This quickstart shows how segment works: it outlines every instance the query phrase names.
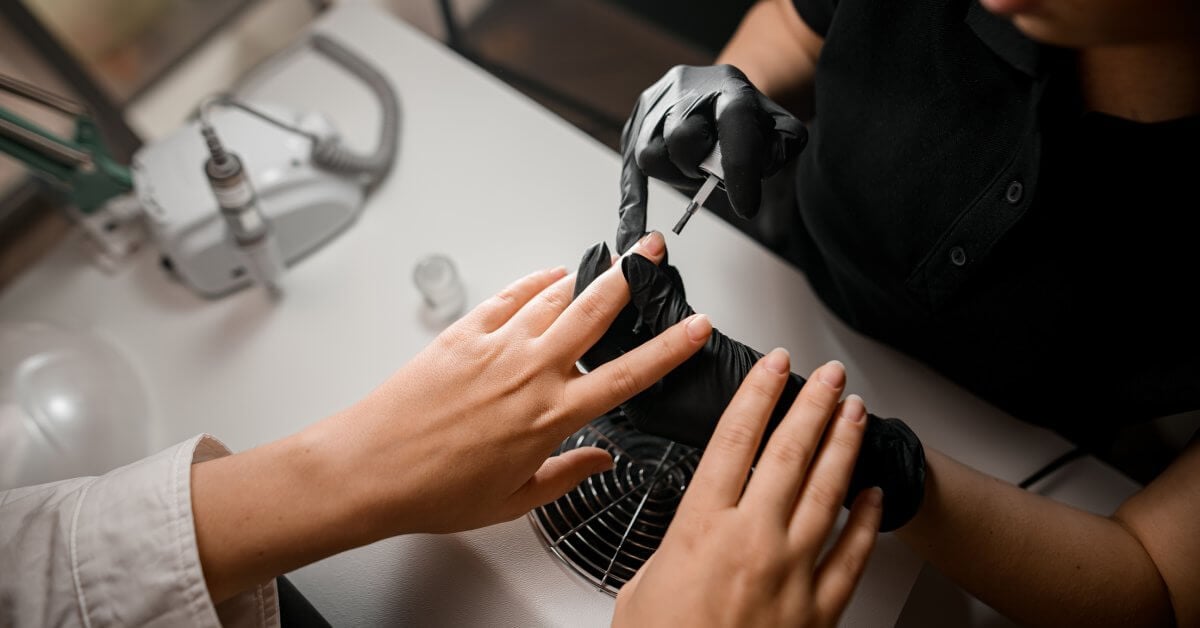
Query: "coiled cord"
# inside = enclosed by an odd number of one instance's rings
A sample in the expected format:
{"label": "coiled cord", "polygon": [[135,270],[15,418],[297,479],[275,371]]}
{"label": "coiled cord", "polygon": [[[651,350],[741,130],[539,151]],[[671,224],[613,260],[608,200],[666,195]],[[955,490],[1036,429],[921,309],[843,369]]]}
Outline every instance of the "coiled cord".
{"label": "coiled cord", "polygon": [[210,110],[217,106],[235,107],[264,121],[308,139],[312,144],[313,163],[326,170],[349,175],[367,175],[369,186],[373,186],[389,172],[397,152],[401,118],[398,98],[389,81],[379,72],[365,61],[335,41],[323,35],[313,34],[309,40],[313,48],[364,82],[380,102],[381,114],[379,137],[375,150],[369,154],[359,154],[347,147],[336,137],[323,137],[279,119],[227,93],[217,94],[205,99],[199,107],[199,120],[211,149],[214,142],[220,147],[210,121]]}
{"label": "coiled cord", "polygon": [[373,184],[389,171],[397,151],[400,123],[400,108],[398,99],[388,80],[376,69],[335,41],[323,35],[315,34],[310,38],[313,48],[361,79],[371,90],[379,101],[382,114],[378,144],[372,153],[365,155],[357,154],[346,147],[337,139],[318,139],[313,150],[313,162],[328,170],[349,174],[368,174]]}

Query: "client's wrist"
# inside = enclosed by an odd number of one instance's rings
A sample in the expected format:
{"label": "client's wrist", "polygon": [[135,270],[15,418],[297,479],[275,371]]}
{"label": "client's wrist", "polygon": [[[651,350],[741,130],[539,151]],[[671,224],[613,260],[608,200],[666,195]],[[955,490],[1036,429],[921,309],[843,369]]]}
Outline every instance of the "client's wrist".
{"label": "client's wrist", "polygon": [[311,426],[280,442],[290,459],[281,464],[296,482],[304,483],[309,489],[309,499],[316,509],[312,516],[319,517],[331,537],[325,540],[336,543],[342,550],[367,544],[398,533],[398,525],[389,507],[391,503],[385,489],[386,471],[374,462],[370,448],[362,445],[365,434],[353,432],[352,410],[348,410]]}

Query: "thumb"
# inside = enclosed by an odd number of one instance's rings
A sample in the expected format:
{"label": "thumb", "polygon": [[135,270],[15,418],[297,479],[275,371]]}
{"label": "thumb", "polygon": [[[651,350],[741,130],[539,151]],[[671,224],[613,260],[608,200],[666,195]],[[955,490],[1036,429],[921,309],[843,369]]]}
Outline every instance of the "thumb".
{"label": "thumb", "polygon": [[621,593],[628,591],[627,595],[632,595],[638,585],[649,568],[657,553],[656,552],[649,557],[635,573],[634,576],[621,587]]}
{"label": "thumb", "polygon": [[630,289],[632,305],[639,311],[641,324],[652,335],[656,335],[694,314],[694,310],[687,302],[681,278],[675,268],[665,264],[659,266],[641,255],[633,254],[623,258],[621,268]]}
{"label": "thumb", "polygon": [[555,500],[577,486],[589,476],[611,469],[613,465],[612,456],[606,451],[596,447],[582,447],[548,458],[528,481],[510,497],[509,502],[515,512],[524,512]]}

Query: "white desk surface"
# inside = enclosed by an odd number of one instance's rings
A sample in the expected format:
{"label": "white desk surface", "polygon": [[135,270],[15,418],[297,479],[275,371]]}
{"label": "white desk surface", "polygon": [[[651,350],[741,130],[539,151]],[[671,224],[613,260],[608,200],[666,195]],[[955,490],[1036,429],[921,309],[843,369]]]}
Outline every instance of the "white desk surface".
{"label": "white desk surface", "polygon": [[[403,23],[365,3],[347,3],[330,12],[315,26],[373,61],[396,86],[404,111],[399,157],[393,171],[349,230],[287,272],[283,302],[272,305],[258,289],[212,301],[199,298],[163,275],[154,252],[146,249],[118,274],[109,276],[88,262],[76,238],[62,244],[0,296],[0,320],[44,320],[97,331],[121,348],[144,378],[152,402],[152,446],[160,449],[199,432],[212,433],[239,450],[289,434],[363,396],[434,337],[419,321],[419,297],[409,278],[417,258],[438,251],[455,259],[474,303],[530,270],[559,263],[574,267],[586,246],[615,234],[619,160],[610,150]],[[860,393],[876,413],[906,418],[925,442],[1004,480],[1022,479],[1069,447],[1051,433],[1019,423],[908,358],[849,330],[819,304],[801,274],[716,217],[701,211],[682,238],[668,234],[672,259],[687,280],[692,303],[725,332],[758,348],[788,347],[801,373],[835,356],[847,365],[850,391]],[[544,550],[527,520],[521,520],[465,534],[395,538],[322,561],[292,574],[297,585],[335,625],[604,625],[613,602],[578,579]],[[273,66],[245,89],[255,99],[326,112],[355,145],[367,149],[373,142],[378,109],[365,87],[305,50]],[[884,535],[843,625],[879,626],[894,623],[922,563],[895,539]],[[686,200],[665,186],[653,184],[650,226],[667,232]]]}

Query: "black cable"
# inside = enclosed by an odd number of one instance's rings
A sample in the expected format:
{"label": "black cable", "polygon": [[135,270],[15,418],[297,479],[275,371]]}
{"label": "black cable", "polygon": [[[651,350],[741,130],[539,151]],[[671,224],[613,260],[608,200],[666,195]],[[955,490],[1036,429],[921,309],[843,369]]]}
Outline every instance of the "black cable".
{"label": "black cable", "polygon": [[323,13],[332,6],[332,0],[307,0],[314,14],[318,15]]}
{"label": "black cable", "polygon": [[1075,448],[1063,454],[1050,462],[1018,484],[1018,487],[1026,490],[1049,475],[1060,469],[1067,464],[1075,460],[1084,456],[1087,452],[1081,447],[1075,447]]}
{"label": "black cable", "polygon": [[451,5],[450,0],[438,0],[438,3],[446,33],[447,45],[455,51],[467,56],[464,51],[464,44],[460,30]]}

